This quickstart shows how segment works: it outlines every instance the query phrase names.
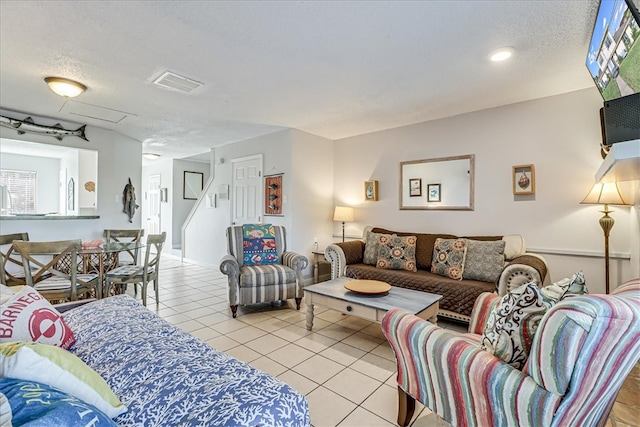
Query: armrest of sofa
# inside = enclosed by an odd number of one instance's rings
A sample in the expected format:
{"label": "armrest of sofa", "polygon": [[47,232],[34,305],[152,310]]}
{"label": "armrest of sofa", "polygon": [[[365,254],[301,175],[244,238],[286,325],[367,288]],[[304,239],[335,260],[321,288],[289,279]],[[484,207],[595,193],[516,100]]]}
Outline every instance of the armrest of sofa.
{"label": "armrest of sofa", "polygon": [[229,276],[229,283],[237,283],[239,276],[239,264],[237,260],[234,256],[230,255],[225,255],[222,259],[220,263],[220,271],[225,275]]}
{"label": "armrest of sofa", "polygon": [[542,388],[533,379],[453,332],[442,329],[408,312],[398,309],[392,309],[383,316],[381,327],[396,356],[398,374],[397,379],[399,388],[453,425],[550,425],[556,408],[562,397]]}
{"label": "armrest of sofa", "polygon": [[547,277],[548,270],[546,262],[542,256],[530,253],[526,253],[511,260],[505,267],[502,272],[498,281],[498,294],[502,296],[506,294],[510,291],[526,283],[534,281],[540,286],[544,284]]}
{"label": "armrest of sofa", "polygon": [[363,241],[357,240],[328,245],[325,251],[325,257],[331,264],[331,278],[335,279],[344,275],[345,269],[348,264],[361,263],[363,259],[365,245]]}
{"label": "armrest of sofa", "polygon": [[299,291],[304,286],[304,282],[303,273],[304,269],[309,265],[309,261],[307,257],[303,255],[294,252],[284,251],[281,257],[282,264],[294,270],[296,274],[298,285]]}
{"label": "armrest of sofa", "polygon": [[485,292],[478,296],[475,302],[471,313],[468,331],[474,334],[482,335],[490,313],[499,301],[501,297],[495,293]]}

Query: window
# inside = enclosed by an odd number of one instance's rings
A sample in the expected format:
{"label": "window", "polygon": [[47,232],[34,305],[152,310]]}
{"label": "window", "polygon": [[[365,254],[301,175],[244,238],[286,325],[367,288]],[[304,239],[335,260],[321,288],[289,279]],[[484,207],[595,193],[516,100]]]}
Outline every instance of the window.
{"label": "window", "polygon": [[8,213],[14,214],[17,213],[36,213],[36,183],[37,173],[34,171],[24,171],[5,169],[0,170],[0,185],[7,186],[8,200],[3,201],[3,208],[8,209]]}

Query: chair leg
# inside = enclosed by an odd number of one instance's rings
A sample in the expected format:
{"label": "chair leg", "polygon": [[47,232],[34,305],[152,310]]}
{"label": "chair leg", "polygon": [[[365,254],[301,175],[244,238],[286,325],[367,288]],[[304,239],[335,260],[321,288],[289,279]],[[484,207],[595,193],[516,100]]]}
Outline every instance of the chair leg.
{"label": "chair leg", "polygon": [[156,304],[159,304],[159,287],[157,281],[157,279],[154,279],[154,284],[155,294]]}
{"label": "chair leg", "polygon": [[145,282],[141,284],[141,291],[143,304],[146,308],[147,287],[147,283]]}
{"label": "chair leg", "polygon": [[295,298],[296,305],[296,309],[299,310],[300,310],[300,307],[302,298]]}
{"label": "chair leg", "polygon": [[237,309],[238,305],[232,305],[230,306],[232,313],[232,317],[235,318],[236,318],[237,314]]}
{"label": "chair leg", "polygon": [[404,427],[408,426],[413,416],[415,409],[415,399],[411,396],[406,393],[399,385],[398,387],[398,396],[399,400],[398,415],[397,421],[398,425]]}

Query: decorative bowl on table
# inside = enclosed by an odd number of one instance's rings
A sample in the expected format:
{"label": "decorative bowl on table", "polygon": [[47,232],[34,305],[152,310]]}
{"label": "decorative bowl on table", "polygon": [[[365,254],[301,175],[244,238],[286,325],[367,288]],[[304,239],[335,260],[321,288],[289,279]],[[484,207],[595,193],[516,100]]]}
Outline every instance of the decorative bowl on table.
{"label": "decorative bowl on table", "polygon": [[84,241],[82,243],[82,248],[84,249],[99,248],[104,242],[104,240],[100,239],[94,239],[96,240]]}

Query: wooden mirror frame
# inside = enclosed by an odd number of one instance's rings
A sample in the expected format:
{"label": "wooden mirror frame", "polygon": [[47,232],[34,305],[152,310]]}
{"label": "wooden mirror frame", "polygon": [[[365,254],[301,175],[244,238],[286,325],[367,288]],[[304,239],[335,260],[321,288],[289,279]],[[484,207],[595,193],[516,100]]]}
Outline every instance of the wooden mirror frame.
{"label": "wooden mirror frame", "polygon": [[[474,210],[474,179],[475,155],[465,155],[400,162],[399,205],[399,210]],[[422,187],[428,191],[421,191],[420,197],[410,196],[410,180],[421,179]],[[429,197],[429,187],[437,189],[437,197]]]}

